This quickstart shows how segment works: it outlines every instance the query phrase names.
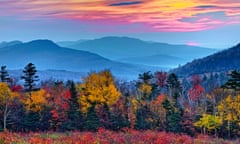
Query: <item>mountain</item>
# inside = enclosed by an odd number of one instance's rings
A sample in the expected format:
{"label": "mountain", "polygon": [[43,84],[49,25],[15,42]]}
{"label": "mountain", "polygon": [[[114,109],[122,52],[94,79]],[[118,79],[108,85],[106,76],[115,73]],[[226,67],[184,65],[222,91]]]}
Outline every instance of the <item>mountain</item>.
{"label": "mountain", "polygon": [[18,44],[21,44],[23,42],[19,41],[12,41],[10,42],[1,42],[0,44],[0,48],[11,46]]}
{"label": "mountain", "polygon": [[73,41],[60,41],[56,43],[61,46],[66,47],[73,45],[75,45],[86,41],[88,40],[82,39],[83,40]]}
{"label": "mountain", "polygon": [[143,71],[147,71],[151,67],[145,67],[138,65],[127,64],[118,62],[112,61],[96,54],[89,52],[78,50],[69,49],[69,48],[60,47],[51,41],[47,40],[37,40],[29,42],[20,44],[18,44],[2,48],[0,50],[1,57],[0,58],[0,65],[7,65],[8,69],[20,69],[24,68],[24,66],[30,62],[34,63],[39,70],[53,69],[56,70],[64,70],[76,72],[82,72],[97,71],[105,69],[109,69],[116,75],[127,76],[125,77],[136,76]]}
{"label": "mountain", "polygon": [[172,71],[173,72],[180,76],[187,76],[195,74],[200,74],[214,72],[226,72],[232,70],[240,70],[240,44],[237,45],[229,49],[224,50],[215,54],[208,56],[204,58],[195,60],[190,63],[187,63],[187,64]]}
{"label": "mountain", "polygon": [[153,66],[166,67],[177,67],[181,64],[186,62],[186,60],[181,58],[172,56],[164,55],[153,55],[151,56],[134,57],[120,59],[116,60],[118,61],[130,63],[137,64],[141,64]]}
{"label": "mountain", "polygon": [[[141,57],[145,57],[147,56],[152,60],[150,61],[154,61],[154,57],[152,58],[151,56],[155,55],[164,56],[162,57],[170,56],[177,57],[185,60],[180,63],[176,61],[175,63],[182,64],[186,63],[186,62],[194,59],[203,57],[213,53],[217,51],[218,50],[208,48],[204,48],[200,47],[183,45],[172,45],[163,43],[153,42],[141,41],[143,40],[133,38],[125,37],[105,37],[101,38],[92,40],[88,40],[80,42],[73,43],[72,45],[67,45],[67,47],[75,49],[89,51],[89,52],[93,52],[102,56],[110,59],[113,60],[126,59],[124,60],[130,59],[133,57],[140,59]],[[164,62],[165,59],[160,57],[159,60]],[[133,62],[131,61],[125,61],[128,62]],[[156,64],[152,64],[150,65],[154,65]]]}

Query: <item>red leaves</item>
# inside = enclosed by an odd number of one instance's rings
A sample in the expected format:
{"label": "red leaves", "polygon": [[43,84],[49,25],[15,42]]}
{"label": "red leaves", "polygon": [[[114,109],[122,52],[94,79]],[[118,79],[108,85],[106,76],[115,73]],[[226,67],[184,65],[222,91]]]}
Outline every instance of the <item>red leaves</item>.
{"label": "red leaves", "polygon": [[157,85],[162,88],[165,86],[167,77],[167,73],[165,72],[155,72],[155,76],[156,82]]}
{"label": "red leaves", "polygon": [[201,78],[199,76],[195,75],[193,76],[192,77],[192,87],[188,92],[188,93],[190,97],[191,101],[195,101],[199,100],[202,96],[202,95],[205,91],[206,90],[202,87],[201,82]]}
{"label": "red leaves", "polygon": [[68,144],[72,143],[77,144],[90,144],[94,143],[109,144],[113,143],[117,144],[132,143],[139,144],[137,143],[152,144],[167,144],[171,143],[178,144],[182,144],[203,143],[207,143],[213,141],[216,143],[238,143],[238,141],[229,141],[221,139],[204,136],[198,136],[197,138],[193,138],[187,135],[181,134],[177,134],[164,132],[152,131],[142,131],[130,130],[119,132],[115,132],[100,128],[97,133],[91,132],[72,132],[67,134],[63,133],[30,133],[26,134],[20,133],[0,133],[0,142],[8,144],[9,143],[18,143],[41,144],[47,144],[64,143]]}
{"label": "red leaves", "polygon": [[24,89],[23,88],[21,85],[13,85],[11,88],[12,92],[19,92]]}

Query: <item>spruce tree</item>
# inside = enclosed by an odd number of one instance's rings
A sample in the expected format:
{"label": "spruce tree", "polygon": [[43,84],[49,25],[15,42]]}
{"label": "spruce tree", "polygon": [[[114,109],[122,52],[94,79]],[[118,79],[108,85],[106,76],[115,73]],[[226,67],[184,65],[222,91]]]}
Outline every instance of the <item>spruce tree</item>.
{"label": "spruce tree", "polygon": [[167,80],[167,84],[166,84],[169,94],[170,97],[176,99],[179,97],[182,91],[182,87],[180,82],[177,77],[174,73],[172,73],[168,76]]}
{"label": "spruce tree", "polygon": [[100,123],[99,119],[97,115],[96,109],[95,108],[96,104],[92,104],[90,108],[88,108],[87,114],[86,118],[85,129],[91,131],[96,131],[100,125]]}
{"label": "spruce tree", "polygon": [[69,130],[73,130],[82,129],[82,114],[80,110],[80,107],[78,101],[78,94],[76,89],[75,84],[73,81],[69,81],[68,80],[67,85],[69,89],[71,94],[71,98],[69,99],[69,103],[68,118],[69,122],[68,120],[68,126],[67,126]]}
{"label": "spruce tree", "polygon": [[24,84],[25,90],[26,92],[30,92],[32,91],[39,90],[36,87],[36,83],[34,82],[37,82],[39,80],[37,74],[36,76],[37,71],[35,66],[33,65],[35,64],[29,63],[30,64],[26,65],[23,71],[23,76],[21,76],[21,80],[22,78],[25,82]]}
{"label": "spruce tree", "polygon": [[181,95],[182,91],[182,87],[180,82],[177,77],[174,73],[173,73],[169,75],[167,79],[167,88],[169,93],[170,99],[165,99],[164,103],[163,101],[163,106],[166,110],[167,112],[166,119],[167,127],[167,131],[174,132],[181,132],[181,123],[182,113],[183,115],[182,109],[178,101],[178,99]]}
{"label": "spruce tree", "polygon": [[6,69],[6,66],[1,66],[1,70],[0,74],[1,82],[9,82],[10,78],[9,79],[9,75]]}
{"label": "spruce tree", "polygon": [[231,77],[222,87],[222,88],[233,89],[237,91],[240,91],[240,73],[239,73],[235,70],[231,72],[232,73],[228,75]]}

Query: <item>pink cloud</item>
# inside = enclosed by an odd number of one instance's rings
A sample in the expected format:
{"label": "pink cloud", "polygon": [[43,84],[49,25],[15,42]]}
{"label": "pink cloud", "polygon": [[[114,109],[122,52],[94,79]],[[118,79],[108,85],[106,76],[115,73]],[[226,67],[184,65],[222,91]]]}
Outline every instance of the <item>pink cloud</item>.
{"label": "pink cloud", "polygon": [[[156,31],[178,32],[199,31],[212,29],[227,25],[236,24],[240,24],[240,13],[239,11],[240,3],[233,0],[193,0],[185,1],[177,0],[173,1],[163,0],[141,0],[141,3],[134,5],[117,6],[117,7],[110,6],[110,4],[120,2],[116,0],[77,0],[70,0],[66,1],[58,0],[51,1],[33,0],[26,0],[22,1],[18,0],[4,0],[0,2],[0,16],[14,16],[24,20],[46,18],[73,20],[91,22],[97,26],[102,24],[111,26],[130,25],[137,23],[141,23],[141,25],[147,27],[143,30]],[[227,16],[220,19],[213,17],[196,17],[200,14],[207,14],[213,12],[218,12],[222,12]],[[195,18],[195,21],[180,21],[184,18]],[[131,0],[126,0],[126,2],[131,2]],[[132,31],[137,31],[137,29]]]}
{"label": "pink cloud", "polygon": [[186,45],[191,46],[199,46],[200,44],[196,42],[192,41],[188,42],[187,41]]}

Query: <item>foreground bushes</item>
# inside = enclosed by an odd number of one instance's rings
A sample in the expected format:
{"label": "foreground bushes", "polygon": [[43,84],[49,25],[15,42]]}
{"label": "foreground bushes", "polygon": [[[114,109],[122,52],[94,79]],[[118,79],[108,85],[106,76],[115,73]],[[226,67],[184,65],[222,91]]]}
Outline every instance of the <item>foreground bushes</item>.
{"label": "foreground bushes", "polygon": [[97,132],[78,132],[56,133],[27,133],[29,134],[21,133],[12,133],[8,132],[0,133],[0,144],[10,144],[14,143],[21,144],[125,144],[123,143],[130,144],[194,144],[229,144],[236,144],[240,142],[240,141],[225,141],[222,139],[213,138],[206,136],[200,136],[196,138],[193,138],[187,135],[180,135],[171,133],[151,131],[139,131],[131,130],[127,129],[120,132],[114,132],[103,129],[100,128]]}

